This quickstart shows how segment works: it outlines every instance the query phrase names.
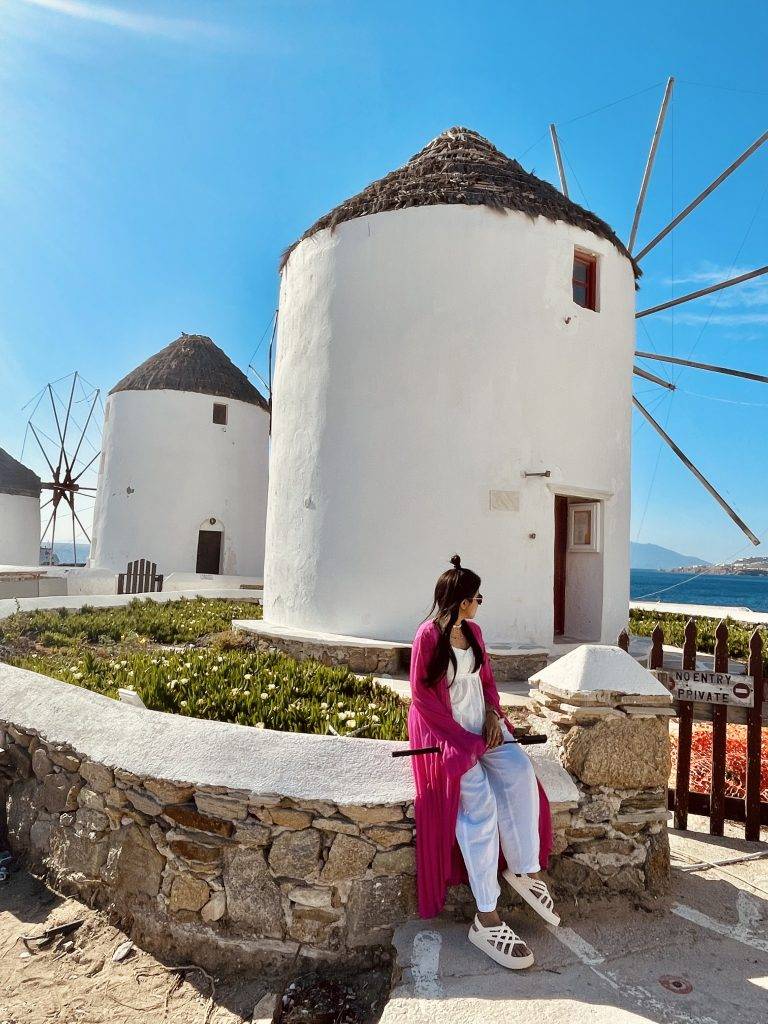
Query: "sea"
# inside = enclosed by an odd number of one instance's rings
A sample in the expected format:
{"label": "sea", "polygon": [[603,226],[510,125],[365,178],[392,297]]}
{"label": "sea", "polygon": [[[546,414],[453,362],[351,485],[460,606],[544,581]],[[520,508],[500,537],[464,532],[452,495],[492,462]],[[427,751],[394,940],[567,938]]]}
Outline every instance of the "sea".
{"label": "sea", "polygon": [[671,603],[740,607],[759,612],[768,612],[768,576],[722,575],[673,573],[654,570],[631,569],[630,598],[634,601],[644,600]]}

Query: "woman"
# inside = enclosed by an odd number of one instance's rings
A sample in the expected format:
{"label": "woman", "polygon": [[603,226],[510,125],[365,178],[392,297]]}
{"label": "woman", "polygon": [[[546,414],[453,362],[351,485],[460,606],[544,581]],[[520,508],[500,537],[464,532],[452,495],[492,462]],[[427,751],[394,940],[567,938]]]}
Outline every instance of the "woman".
{"label": "woman", "polygon": [[432,609],[417,631],[413,644],[410,673],[412,700],[408,721],[411,747],[440,746],[441,753],[412,757],[416,786],[417,874],[420,915],[431,918],[443,909],[446,887],[468,881],[478,909],[468,939],[497,963],[515,970],[533,965],[533,955],[525,943],[498,915],[500,853],[505,864],[504,878],[548,923],[559,924],[545,882],[530,875],[546,866],[553,841],[549,803],[522,748],[512,740],[513,727],[503,714],[481,630],[473,620],[482,601],[480,578],[453,555],[451,568],[437,580]]}

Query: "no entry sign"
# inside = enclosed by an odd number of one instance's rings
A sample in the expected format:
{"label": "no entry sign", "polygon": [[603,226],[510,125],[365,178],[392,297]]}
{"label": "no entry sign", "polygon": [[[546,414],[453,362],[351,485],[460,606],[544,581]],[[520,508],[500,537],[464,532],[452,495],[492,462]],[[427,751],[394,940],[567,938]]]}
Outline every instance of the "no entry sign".
{"label": "no entry sign", "polygon": [[699,670],[678,670],[667,670],[667,685],[676,699],[720,705],[754,707],[754,677]]}

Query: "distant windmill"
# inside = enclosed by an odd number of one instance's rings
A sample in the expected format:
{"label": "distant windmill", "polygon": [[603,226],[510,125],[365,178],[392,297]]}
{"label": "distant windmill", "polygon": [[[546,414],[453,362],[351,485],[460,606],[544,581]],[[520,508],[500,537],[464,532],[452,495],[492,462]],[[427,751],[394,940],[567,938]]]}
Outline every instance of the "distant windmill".
{"label": "distant windmill", "polygon": [[[661,230],[635,254],[634,250],[641,217],[655,159],[674,85],[674,78],[670,77],[667,82],[642,179],[627,247],[637,264],[648,254],[736,170],[768,140],[768,131],[764,132]],[[637,397],[633,396],[634,406],[755,546],[761,541],[655,419]],[[757,278],[768,273],[768,265],[637,312],[635,317],[639,319]],[[659,361],[761,382],[768,383],[768,376],[681,358],[638,350],[635,354],[638,358]],[[550,131],[562,193],[569,195],[556,127],[553,123]],[[676,390],[676,385],[639,366],[634,366],[634,375],[671,391]]]}
{"label": "distant windmill", "polygon": [[[77,371],[47,385],[27,405],[35,404],[27,424],[24,446],[31,435],[43,456],[50,476],[42,475],[42,490],[53,492],[41,505],[43,527],[41,535],[41,546],[47,557],[48,564],[54,564],[54,544],[58,528],[60,536],[72,542],[73,564],[77,563],[77,533],[90,544],[90,537],[82,521],[82,498],[93,498],[97,487],[87,482],[96,471],[94,464],[100,456],[98,426],[93,416],[101,391],[87,383]],[[78,411],[78,405],[87,410],[84,415]],[[58,387],[66,397],[60,397]]]}

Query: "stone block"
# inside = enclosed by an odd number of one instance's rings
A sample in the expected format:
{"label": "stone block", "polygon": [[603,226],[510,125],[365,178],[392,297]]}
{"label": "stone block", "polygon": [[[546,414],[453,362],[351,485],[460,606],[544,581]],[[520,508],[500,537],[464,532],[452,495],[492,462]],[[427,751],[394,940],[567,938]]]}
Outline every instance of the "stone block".
{"label": "stone block", "polygon": [[371,870],[374,875],[400,875],[416,873],[415,848],[411,846],[406,846],[395,849],[377,852],[374,858]]}
{"label": "stone block", "polygon": [[363,877],[376,852],[376,847],[371,843],[359,838],[338,833],[331,846],[327,861],[322,871],[321,878],[322,882],[336,882]]}
{"label": "stone block", "polygon": [[154,796],[163,804],[184,804],[191,800],[194,792],[194,786],[164,780],[146,779],[143,784],[144,788]]}
{"label": "stone block", "polygon": [[118,892],[127,896],[142,894],[154,897],[158,894],[166,861],[156,850],[148,837],[138,828],[132,827],[128,832],[118,850],[115,874],[115,887]]}
{"label": "stone block", "polygon": [[92,810],[103,811],[105,806],[104,799],[102,795],[87,787],[83,787],[77,794],[77,802],[79,807],[85,807]]}
{"label": "stone block", "polygon": [[84,881],[99,880],[100,872],[106,861],[108,850],[108,842],[92,842],[85,838],[77,836],[71,829],[53,829],[50,837],[48,865],[56,881],[68,880],[76,884]]}
{"label": "stone block", "polygon": [[23,779],[29,779],[32,774],[32,765],[31,758],[26,748],[16,743],[8,744],[7,750],[7,754],[11,764],[17,775]]}
{"label": "stone block", "polygon": [[660,787],[668,779],[671,759],[669,737],[666,723],[655,719],[625,719],[602,721],[591,727],[575,726],[562,739],[563,762],[569,771],[587,785],[626,789]]}
{"label": "stone block", "polygon": [[248,810],[248,799],[219,794],[197,791],[194,798],[198,811],[203,814],[221,818],[232,821],[244,820],[247,816]]}
{"label": "stone block", "polygon": [[[46,775],[41,788],[41,798],[44,808],[48,811],[54,813],[61,813],[67,808],[68,798],[72,786],[68,776],[63,773]],[[77,790],[74,795],[76,800]]]}
{"label": "stone block", "polygon": [[91,788],[101,793],[107,793],[114,785],[114,777],[111,769],[97,762],[89,761],[82,761],[80,768],[80,774],[89,784]]}
{"label": "stone block", "polygon": [[196,912],[201,910],[208,903],[210,895],[209,887],[204,881],[188,874],[180,874],[175,876],[171,886],[168,904],[170,912],[176,912],[182,910]]}
{"label": "stone block", "polygon": [[194,804],[180,804],[167,805],[163,811],[163,816],[174,823],[185,828],[224,837],[230,837],[235,829],[232,821],[224,820],[199,813]]}
{"label": "stone block", "polygon": [[148,793],[141,790],[128,789],[124,791],[127,799],[132,806],[141,813],[151,817],[159,815],[163,810],[163,805],[154,797]]}
{"label": "stone block", "polygon": [[312,813],[294,808],[278,807],[272,807],[269,812],[273,825],[295,830],[307,829],[312,823]]}
{"label": "stone block", "polygon": [[25,748],[29,748],[32,738],[31,734],[24,732],[9,724],[6,727],[7,734],[18,744]]}
{"label": "stone block", "polygon": [[100,811],[94,810],[87,808],[80,808],[75,815],[74,828],[76,836],[81,837],[95,838],[98,834],[109,830],[109,820],[107,816]]}
{"label": "stone block", "polygon": [[339,931],[337,927],[339,919],[339,914],[331,910],[327,910],[311,908],[296,908],[293,913],[289,931],[290,937],[300,942],[323,948],[327,948],[333,944],[332,931]]}
{"label": "stone block", "polygon": [[80,767],[81,762],[79,758],[65,751],[50,747],[47,752],[49,757],[54,764],[70,772],[78,772]]}
{"label": "stone block", "polygon": [[660,895],[669,891],[671,883],[671,858],[668,833],[664,830],[656,834],[649,836],[647,843],[647,854],[644,869],[645,888],[654,895]]}
{"label": "stone block", "polygon": [[347,805],[340,805],[339,810],[344,816],[361,825],[371,825],[402,821],[403,817],[403,811],[400,805],[389,806],[383,805],[369,806]]}
{"label": "stone block", "polygon": [[174,838],[172,832],[169,836],[168,846],[175,856],[193,865],[197,864],[204,865],[217,864],[221,857],[221,846],[206,844],[182,838]]}
{"label": "stone block", "polygon": [[41,779],[51,772],[53,767],[53,763],[43,747],[38,747],[32,755],[31,765],[34,775]]}
{"label": "stone block", "polygon": [[332,894],[330,889],[326,888],[306,886],[298,886],[288,890],[288,897],[291,902],[307,907],[320,908],[330,908],[332,905]]}
{"label": "stone block", "polygon": [[311,821],[313,827],[322,831],[327,832],[343,833],[349,835],[360,835],[360,829],[357,825],[334,818],[315,818]]}
{"label": "stone block", "polygon": [[376,826],[365,829],[364,837],[374,842],[380,847],[388,848],[408,844],[412,841],[413,833],[411,828]]}
{"label": "stone block", "polygon": [[233,847],[225,850],[223,880],[227,906],[227,917],[232,923],[263,937],[282,938],[286,930],[280,890],[271,876],[264,855],[258,849]]}
{"label": "stone block", "polygon": [[37,821],[30,827],[30,846],[33,853],[41,855],[46,853],[49,847],[51,834],[54,824],[52,821]]}
{"label": "stone block", "polygon": [[271,832],[269,828],[252,820],[247,820],[236,825],[233,838],[236,843],[249,846],[263,847],[269,844],[271,837]]}
{"label": "stone block", "polygon": [[208,923],[212,923],[221,919],[226,912],[226,893],[222,890],[212,893],[209,900],[202,908],[200,912],[202,919]]}
{"label": "stone block", "polygon": [[309,828],[298,831],[288,831],[280,833],[274,840],[269,856],[269,865],[274,875],[310,880],[317,877],[319,866],[319,858],[322,845],[322,835],[316,830]]}
{"label": "stone block", "polygon": [[414,916],[416,912],[416,887],[415,878],[409,875],[358,880],[354,882],[351,889],[347,907],[347,919],[348,931],[351,937],[383,928],[391,928]]}

